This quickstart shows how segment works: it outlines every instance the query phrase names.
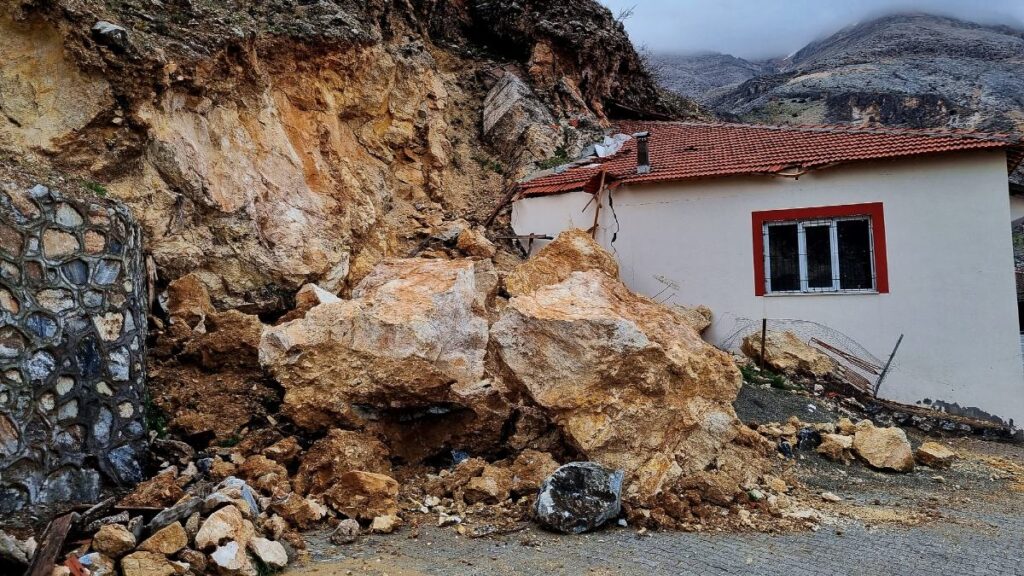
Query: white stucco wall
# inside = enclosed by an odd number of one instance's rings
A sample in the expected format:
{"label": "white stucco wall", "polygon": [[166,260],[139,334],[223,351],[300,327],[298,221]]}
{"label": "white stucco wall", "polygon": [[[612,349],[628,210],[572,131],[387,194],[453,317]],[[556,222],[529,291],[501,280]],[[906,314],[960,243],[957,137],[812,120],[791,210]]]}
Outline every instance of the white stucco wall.
{"label": "white stucco wall", "polygon": [[[979,410],[1024,424],[1024,378],[1017,321],[1005,156],[1000,152],[972,152],[909,160],[862,163],[809,173],[798,180],[766,177],[732,177],[622,188],[614,193],[614,214],[603,201],[598,240],[618,256],[623,281],[636,291],[685,305],[707,304],[715,313],[715,322],[704,336],[719,345],[746,322],[768,318],[812,321],[842,332],[884,362],[901,333],[906,335],[880,395],[910,404],[928,399]],[[751,217],[753,211],[863,203],[884,203],[890,294],[832,294],[759,297],[755,295]],[[588,228],[593,220],[593,205],[583,210],[590,196],[584,192],[519,200],[513,207],[513,227],[518,234],[554,234],[573,226]],[[679,287],[664,291],[667,281]]]}

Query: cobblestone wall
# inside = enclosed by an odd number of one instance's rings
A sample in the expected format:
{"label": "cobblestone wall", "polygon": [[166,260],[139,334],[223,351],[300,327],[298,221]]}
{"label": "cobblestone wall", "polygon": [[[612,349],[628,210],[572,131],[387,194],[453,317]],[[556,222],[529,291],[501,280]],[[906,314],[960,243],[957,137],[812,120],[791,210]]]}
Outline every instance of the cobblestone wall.
{"label": "cobblestone wall", "polygon": [[0,515],[30,504],[96,500],[105,481],[126,485],[140,480],[145,437],[144,409],[146,301],[139,228],[125,207],[103,198],[72,199],[40,185],[26,191],[9,189],[0,195]]}

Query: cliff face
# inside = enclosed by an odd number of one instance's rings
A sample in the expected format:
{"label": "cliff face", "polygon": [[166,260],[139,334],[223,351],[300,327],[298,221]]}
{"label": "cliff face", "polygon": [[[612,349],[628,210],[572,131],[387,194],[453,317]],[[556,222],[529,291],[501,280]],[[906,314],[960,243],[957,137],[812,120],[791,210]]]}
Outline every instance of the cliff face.
{"label": "cliff face", "polygon": [[[303,282],[316,281],[342,291],[386,255],[406,255],[446,219],[486,215],[499,198],[505,179],[556,153],[573,152],[614,116],[683,117],[699,113],[692,103],[660,95],[623,32],[607,10],[590,1],[504,3],[468,0],[261,2],[67,0],[51,3],[9,2],[0,21],[0,146],[20,170],[69,174],[89,190],[125,201],[140,220],[159,286],[190,271],[198,272],[219,307],[274,312]],[[531,107],[546,113],[547,126],[508,122],[485,135],[480,124],[487,92],[509,74],[522,79],[525,89],[503,111]],[[534,133],[543,134],[515,158],[503,152]]]}
{"label": "cliff face", "polygon": [[[891,16],[851,26],[819,41],[813,42],[778,64],[735,84],[711,87],[697,98],[719,114],[745,121],[771,123],[876,123],[914,127],[943,127],[1003,131],[1024,128],[1024,32],[1003,27],[985,26],[943,17],[920,14]],[[669,86],[687,84],[688,69],[679,65],[669,72]],[[712,68],[695,68],[692,61],[690,68],[705,75],[724,76]],[[736,62],[726,63],[729,71],[736,69]]]}

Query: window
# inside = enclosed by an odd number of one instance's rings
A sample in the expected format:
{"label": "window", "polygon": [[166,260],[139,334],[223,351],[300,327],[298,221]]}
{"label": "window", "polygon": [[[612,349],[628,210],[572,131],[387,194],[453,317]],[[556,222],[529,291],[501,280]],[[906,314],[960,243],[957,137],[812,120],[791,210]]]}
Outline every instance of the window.
{"label": "window", "polygon": [[889,292],[885,253],[884,220],[881,203],[759,212],[754,213],[755,294],[760,295],[768,294],[842,292]]}

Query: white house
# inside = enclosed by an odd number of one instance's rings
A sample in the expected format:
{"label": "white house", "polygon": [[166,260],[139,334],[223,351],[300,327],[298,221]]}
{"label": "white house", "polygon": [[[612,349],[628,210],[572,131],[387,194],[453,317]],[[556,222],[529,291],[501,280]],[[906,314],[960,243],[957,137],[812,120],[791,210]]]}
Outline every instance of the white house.
{"label": "white house", "polygon": [[841,352],[875,366],[861,373],[872,385],[903,335],[880,389],[879,396],[977,416],[997,418],[1008,424],[1024,422],[1024,371],[1018,325],[1007,171],[1022,159],[1021,142],[1008,136],[982,133],[826,126],[782,127],[726,124],[633,122],[619,125],[620,131],[637,134],[612,155],[580,161],[555,173],[523,182],[513,207],[512,222],[516,234],[553,236],[570,227],[590,229],[597,221],[596,239],[617,256],[623,281],[636,291],[673,304],[710,306],[716,318],[704,337],[728,349],[768,319],[770,329],[789,329]]}

